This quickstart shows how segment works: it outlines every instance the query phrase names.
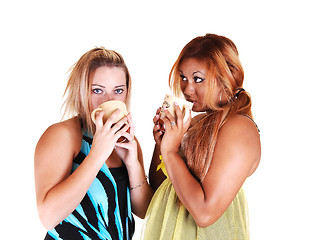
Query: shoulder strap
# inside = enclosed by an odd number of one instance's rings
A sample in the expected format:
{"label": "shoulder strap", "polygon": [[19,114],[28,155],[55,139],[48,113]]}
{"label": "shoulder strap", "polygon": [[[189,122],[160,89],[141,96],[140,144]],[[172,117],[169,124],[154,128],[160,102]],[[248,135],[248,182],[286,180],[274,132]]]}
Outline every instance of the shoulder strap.
{"label": "shoulder strap", "polygon": [[260,128],[259,130],[258,126],[253,119],[249,116],[245,114],[241,114],[243,113],[240,114],[250,119],[255,125],[259,133],[260,133]]}

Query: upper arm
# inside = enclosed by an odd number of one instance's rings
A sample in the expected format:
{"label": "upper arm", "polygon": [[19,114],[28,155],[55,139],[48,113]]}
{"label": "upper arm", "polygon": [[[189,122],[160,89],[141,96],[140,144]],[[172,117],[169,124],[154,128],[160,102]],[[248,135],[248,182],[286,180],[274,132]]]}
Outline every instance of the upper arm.
{"label": "upper arm", "polygon": [[239,191],[247,177],[250,176],[258,165],[260,158],[260,141],[258,132],[253,122],[244,116],[239,115],[226,122],[219,132],[211,164],[207,174],[202,183],[207,204],[212,213],[216,215],[215,218],[218,219],[229,206]]}
{"label": "upper arm", "polygon": [[41,137],[37,144],[35,151],[34,162],[35,181],[37,202],[38,204],[42,202],[50,189],[52,189],[56,185],[61,182],[69,176],[71,172],[73,158],[75,153],[73,140],[73,136],[71,133],[71,131],[62,124],[55,124],[48,128]]}

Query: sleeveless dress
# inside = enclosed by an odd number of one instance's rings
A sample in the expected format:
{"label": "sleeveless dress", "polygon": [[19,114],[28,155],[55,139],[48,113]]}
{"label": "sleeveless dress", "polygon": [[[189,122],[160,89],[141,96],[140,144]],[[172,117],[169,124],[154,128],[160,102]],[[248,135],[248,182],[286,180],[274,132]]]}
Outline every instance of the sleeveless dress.
{"label": "sleeveless dress", "polygon": [[[117,168],[110,168],[104,163],[80,204],[73,212],[54,228],[47,233],[45,239],[60,239],[69,240],[92,239],[96,240],[100,239],[109,240],[113,239],[126,240],[131,239],[133,235],[135,226],[133,216],[131,210],[131,206],[128,175],[126,167],[124,166]],[[83,132],[83,136],[81,148],[79,153],[73,161],[72,172],[79,166],[88,154],[91,148],[93,138],[91,134],[87,132]]]}
{"label": "sleeveless dress", "polygon": [[[250,240],[249,229],[248,209],[246,197],[242,187],[232,202],[220,218],[214,223],[207,227],[203,228],[197,226],[192,216],[180,201],[168,176],[162,158],[161,163],[158,167],[157,172],[160,168],[165,175],[167,177],[156,191],[147,210],[142,229],[141,238],[143,240],[229,240]],[[245,116],[249,118],[255,123],[251,118],[245,115]],[[259,133],[257,125],[255,124],[256,127]],[[182,157],[182,152],[179,153]]]}
{"label": "sleeveless dress", "polygon": [[248,211],[246,199],[243,189],[241,188],[237,195],[223,215],[214,223],[208,227],[202,228],[198,227],[191,215],[179,200],[177,195],[169,178],[166,178],[164,181],[156,191],[147,211],[143,224],[141,240],[182,240],[186,239],[195,240],[248,240],[249,236]]}

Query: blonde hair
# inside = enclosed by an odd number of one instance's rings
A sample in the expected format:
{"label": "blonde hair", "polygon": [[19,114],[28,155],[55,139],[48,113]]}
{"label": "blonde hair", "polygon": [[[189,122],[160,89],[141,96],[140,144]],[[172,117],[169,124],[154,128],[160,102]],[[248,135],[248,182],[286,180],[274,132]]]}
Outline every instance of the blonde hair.
{"label": "blonde hair", "polygon": [[[220,128],[228,119],[237,114],[242,114],[247,115],[252,118],[251,107],[251,99],[249,94],[245,91],[240,91],[236,94],[238,90],[242,88],[244,79],[244,73],[235,44],[229,39],[225,37],[213,34],[207,34],[204,36],[198,37],[190,41],[182,50],[178,58],[172,67],[169,78],[169,84],[176,96],[183,95],[181,88],[180,66],[185,59],[193,58],[207,65],[208,70],[206,77],[206,93],[204,101],[207,107],[207,113],[204,117],[188,130],[182,142],[181,147],[186,162],[190,170],[197,179],[201,182],[207,174],[213,155],[219,130]],[[216,87],[220,87],[221,93],[225,93],[228,100],[227,104],[217,104],[215,100],[218,97],[213,94]],[[228,114],[224,113],[224,109],[228,109]]]}
{"label": "blonde hair", "polygon": [[102,66],[115,67],[123,69],[126,77],[127,96],[126,103],[128,109],[129,109],[131,86],[131,78],[128,69],[122,56],[118,53],[112,50],[105,49],[104,47],[96,47],[87,52],[68,70],[71,71],[64,94],[66,98],[63,105],[64,111],[63,118],[67,115],[71,117],[75,116],[79,116],[83,125],[83,129],[91,131],[93,133],[95,130],[95,126],[91,119],[90,115],[92,110],[91,107],[91,97],[92,73],[98,68]]}

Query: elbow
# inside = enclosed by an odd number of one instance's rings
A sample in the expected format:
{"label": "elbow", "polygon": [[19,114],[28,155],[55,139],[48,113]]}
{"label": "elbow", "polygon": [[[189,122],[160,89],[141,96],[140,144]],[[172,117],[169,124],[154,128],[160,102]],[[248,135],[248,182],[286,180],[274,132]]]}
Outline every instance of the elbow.
{"label": "elbow", "polygon": [[144,212],[142,211],[134,211],[134,208],[132,211],[138,218],[143,219],[144,219],[145,215],[145,210]]}
{"label": "elbow", "polygon": [[193,218],[197,226],[201,228],[204,228],[209,226],[218,220],[220,216],[217,216],[217,213],[211,212],[207,209],[204,208],[204,209],[199,212],[196,214],[192,215]]}
{"label": "elbow", "polygon": [[212,221],[210,217],[208,216],[203,216],[205,217],[194,218],[194,220],[197,226],[201,228],[204,228],[209,226],[216,221]]}
{"label": "elbow", "polygon": [[47,207],[38,207],[38,212],[39,218],[42,224],[47,230],[51,230],[58,224],[54,218],[52,216],[53,214],[49,212],[51,211],[45,208]]}

